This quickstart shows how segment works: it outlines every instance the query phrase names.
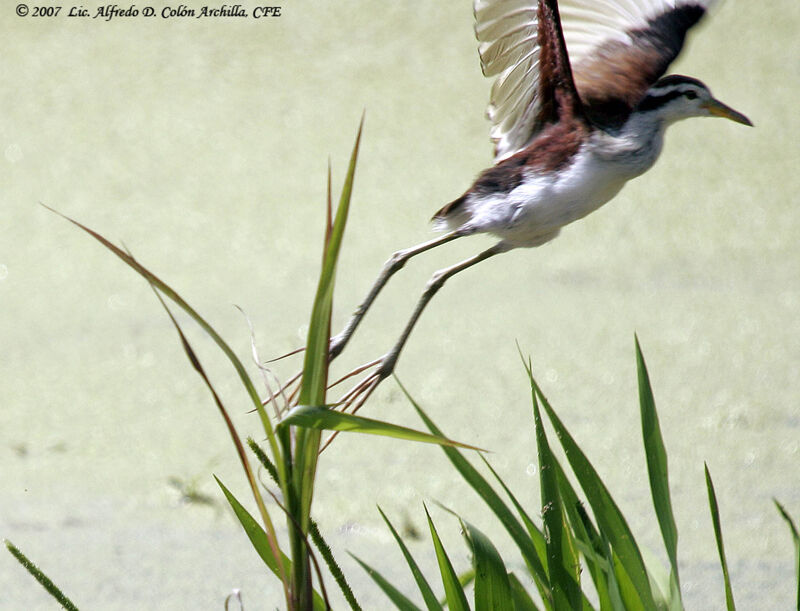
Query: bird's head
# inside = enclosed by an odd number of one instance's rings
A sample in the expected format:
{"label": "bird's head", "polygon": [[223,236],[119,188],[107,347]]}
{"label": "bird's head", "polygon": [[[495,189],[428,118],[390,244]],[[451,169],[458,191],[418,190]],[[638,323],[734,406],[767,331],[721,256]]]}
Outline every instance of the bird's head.
{"label": "bird's head", "polygon": [[707,86],[699,80],[690,77],[678,75],[671,75],[662,78],[651,87],[636,108],[636,112],[650,114],[668,124],[685,118],[710,116],[723,117],[745,125],[752,126],[752,122],[744,115],[714,98]]}

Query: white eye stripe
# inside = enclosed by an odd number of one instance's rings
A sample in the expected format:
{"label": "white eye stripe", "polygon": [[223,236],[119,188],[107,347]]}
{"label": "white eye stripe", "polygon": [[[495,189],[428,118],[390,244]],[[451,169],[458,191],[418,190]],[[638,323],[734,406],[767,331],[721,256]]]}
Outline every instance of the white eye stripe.
{"label": "white eye stripe", "polygon": [[684,95],[691,93],[699,95],[701,91],[698,87],[689,85],[683,86],[674,86],[651,88],[648,93],[648,96],[656,97],[660,97],[677,94]]}
{"label": "white eye stripe", "polygon": [[664,107],[670,104],[674,101],[683,98],[691,100],[697,99],[707,91],[705,88],[689,83],[675,83],[664,85],[650,89],[642,101],[638,104],[638,109],[644,112],[656,110]]}

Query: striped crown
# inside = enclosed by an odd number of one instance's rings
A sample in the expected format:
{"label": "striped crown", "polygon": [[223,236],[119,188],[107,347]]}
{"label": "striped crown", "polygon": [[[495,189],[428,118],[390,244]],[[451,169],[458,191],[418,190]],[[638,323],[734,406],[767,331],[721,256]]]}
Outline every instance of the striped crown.
{"label": "striped crown", "polygon": [[697,79],[681,75],[670,75],[660,79],[646,92],[645,96],[636,107],[636,111],[641,112],[658,111],[678,99],[694,100],[700,97],[710,97],[710,92],[707,86]]}

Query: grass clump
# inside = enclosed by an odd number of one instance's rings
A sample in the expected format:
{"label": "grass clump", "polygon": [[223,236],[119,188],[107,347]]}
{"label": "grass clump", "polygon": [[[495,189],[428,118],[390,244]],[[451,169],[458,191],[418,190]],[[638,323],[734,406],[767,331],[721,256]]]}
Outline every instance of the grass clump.
{"label": "grass clump", "polygon": [[[477,459],[492,475],[488,478],[466,458],[464,451],[478,448],[449,440],[400,384],[428,431],[419,431],[354,414],[364,401],[328,399],[332,304],[337,265],[349,211],[361,135],[359,128],[335,213],[333,209],[329,168],[327,207],[322,264],[311,312],[302,371],[274,393],[265,368],[261,368],[268,390],[266,399],[260,397],[252,377],[230,346],[188,302],[132,255],[81,223],[65,217],[146,279],[174,327],[188,361],[201,378],[223,420],[238,457],[256,509],[254,514],[216,477],[216,482],[266,569],[279,579],[287,611],[331,608],[319,556],[351,609],[361,609],[354,593],[311,515],[324,431],[332,432],[325,444],[340,432],[356,432],[440,445],[455,470],[490,509],[511,538],[524,563],[525,574],[509,571],[497,544],[469,521],[457,515],[473,566],[465,572],[457,573],[426,506],[425,512],[441,583],[441,596],[422,571],[386,514],[378,509],[399,546],[426,609],[529,610],[683,610],[678,569],[678,536],[669,489],[668,461],[646,365],[637,338],[636,349],[641,425],[651,493],[669,567],[654,566],[636,541],[625,518],[601,478],[535,382],[530,362],[524,362],[531,388],[532,412],[538,459],[541,508],[529,513],[480,452]],[[185,312],[227,357],[263,429],[265,444],[242,439],[200,360],[173,313],[174,306]],[[727,609],[734,609],[717,503],[710,472],[705,467],[709,502],[723,576]],[[355,558],[397,609],[411,610],[420,608],[376,569]],[[7,548],[65,609],[77,608],[18,548],[6,540]],[[778,510],[789,525],[795,545],[800,610],[800,536],[792,518],[776,500]],[[546,425],[553,430],[567,460],[563,465],[552,448]],[[258,481],[251,456],[271,476],[271,487]],[[197,492],[179,480],[175,485],[188,496]],[[279,536],[279,522],[285,523],[285,535]],[[538,524],[530,515],[541,515]]]}
{"label": "grass clump", "polygon": [[[290,611],[331,608],[314,550],[318,550],[352,609],[360,608],[342,573],[310,516],[323,431],[350,431],[432,443],[456,444],[443,437],[338,411],[327,399],[330,331],[330,323],[337,263],[348,216],[361,136],[361,125],[358,131],[342,189],[335,212],[332,203],[330,168],[328,175],[327,212],[321,271],[312,308],[302,371],[293,379],[299,382],[293,391],[288,390],[290,384],[262,400],[247,369],[226,341],[183,297],[126,251],[76,220],[64,217],[96,240],[147,281],[173,325],[188,360],[207,388],[222,418],[238,456],[257,510],[254,516],[218,478],[217,483],[256,551],[266,566],[281,582],[286,606]],[[258,480],[242,439],[235,428],[228,409],[218,394],[198,356],[171,310],[175,305],[189,315],[225,355],[232,366],[262,426],[266,442],[263,448],[251,440],[251,449],[277,486],[277,492],[263,486]],[[281,541],[276,524],[279,519],[285,522],[288,541]],[[274,407],[274,415],[266,411],[271,402]]]}
{"label": "grass clump", "polygon": [[[486,479],[458,448],[441,447],[452,465],[499,520],[524,560],[525,574],[509,571],[496,545],[474,526],[457,516],[472,559],[472,568],[456,576],[426,507],[434,553],[437,557],[444,598],[440,600],[385,514],[380,511],[402,552],[428,610],[448,608],[469,609],[468,594],[472,590],[473,609],[609,611],[638,610],[678,611],[684,609],[678,571],[678,535],[670,495],[667,454],[660,428],[646,364],[637,338],[635,345],[643,444],[648,470],[650,491],[669,566],[665,567],[637,543],[622,512],[594,467],[557,415],[534,378],[529,361],[525,365],[531,387],[532,411],[538,458],[541,507],[529,514],[483,456],[479,458],[495,480]],[[724,597],[729,611],[735,607],[722,536],[718,504],[707,464],[705,470],[710,510],[724,583]],[[419,609],[416,605],[383,577],[375,568],[358,561],[398,609]],[[791,530],[796,550],[799,610],[800,606],[800,535],[789,514],[775,502]],[[551,447],[545,423],[553,429],[571,474],[564,468]],[[432,433],[443,433],[403,387],[407,397]],[[542,516],[538,524],[531,518],[531,513]],[[577,480],[582,496],[570,481]],[[533,590],[526,589],[522,583],[533,583]]]}

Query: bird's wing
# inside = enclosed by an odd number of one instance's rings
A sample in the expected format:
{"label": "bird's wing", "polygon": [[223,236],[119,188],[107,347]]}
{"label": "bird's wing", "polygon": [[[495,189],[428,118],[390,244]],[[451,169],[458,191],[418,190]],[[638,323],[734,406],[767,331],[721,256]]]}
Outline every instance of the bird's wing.
{"label": "bird's wing", "polygon": [[534,120],[536,124],[543,125],[564,120],[585,118],[581,102],[577,92],[560,20],[557,0],[539,0],[537,12],[537,33],[538,61],[539,65],[537,95],[538,107]]}
{"label": "bird's wing", "polygon": [[[585,113],[596,122],[614,124],[624,120],[649,87],[662,75],[681,50],[687,31],[698,22],[715,0],[562,0],[558,4],[575,85],[584,105]],[[526,146],[545,124],[542,120],[542,105],[548,103],[542,82],[538,0],[475,0],[474,7],[481,65],[484,75],[496,78],[492,86],[488,115],[492,124],[491,137],[495,144],[496,161],[509,157]]]}

